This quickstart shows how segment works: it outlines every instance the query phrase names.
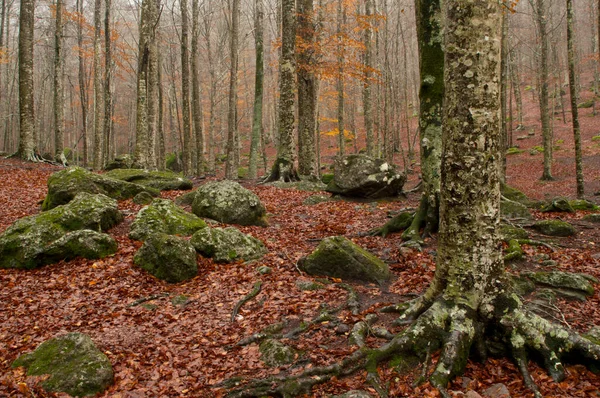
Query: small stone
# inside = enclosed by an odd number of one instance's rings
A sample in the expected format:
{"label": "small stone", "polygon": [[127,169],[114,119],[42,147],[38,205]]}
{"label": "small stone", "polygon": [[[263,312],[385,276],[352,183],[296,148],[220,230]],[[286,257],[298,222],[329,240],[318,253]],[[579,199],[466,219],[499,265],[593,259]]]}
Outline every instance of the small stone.
{"label": "small stone", "polygon": [[508,389],[504,384],[498,383],[493,385],[484,391],[483,394],[484,397],[495,398],[512,398]]}
{"label": "small stone", "polygon": [[350,328],[347,324],[343,324],[343,323],[337,326],[335,330],[335,333],[339,335],[345,334],[350,332]]}
{"label": "small stone", "polygon": [[272,268],[267,266],[265,266],[263,265],[256,268],[256,270],[259,274],[264,275],[271,274],[272,272]]}
{"label": "small stone", "polygon": [[259,350],[261,354],[261,359],[268,367],[278,367],[283,365],[290,364],[295,360],[297,353],[293,348],[286,345],[277,340],[271,339],[267,339],[262,342],[259,347]]}

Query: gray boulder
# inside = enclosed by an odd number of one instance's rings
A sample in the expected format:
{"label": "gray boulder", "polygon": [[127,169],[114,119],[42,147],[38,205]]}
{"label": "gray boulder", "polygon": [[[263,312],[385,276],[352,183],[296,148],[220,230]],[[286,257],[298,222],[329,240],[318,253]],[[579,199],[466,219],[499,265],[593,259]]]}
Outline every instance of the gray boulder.
{"label": "gray boulder", "polygon": [[154,200],[153,196],[146,192],[141,192],[135,196],[134,197],[132,201],[136,204],[141,205],[149,205]]}
{"label": "gray boulder", "polygon": [[134,183],[148,187],[154,188],[162,191],[167,190],[185,190],[192,189],[193,185],[192,181],[179,175],[179,174],[168,171],[153,171],[134,169],[116,169],[103,174],[106,176],[120,180]]}
{"label": "gray boulder", "polygon": [[97,348],[92,340],[86,335],[78,333],[70,333],[46,341],[37,347],[35,351],[21,356],[13,362],[12,367],[27,367],[27,375],[34,376],[48,375],[51,376],[40,384],[48,392],[63,392],[76,397],[95,395],[104,391],[113,381],[113,370],[108,358]]}
{"label": "gray boulder", "polygon": [[520,218],[531,219],[532,216],[527,206],[519,202],[513,201],[503,197],[500,204],[501,216],[508,218]]}
{"label": "gray boulder", "polygon": [[248,236],[232,226],[227,228],[205,228],[198,231],[192,236],[191,243],[198,252],[203,256],[212,258],[217,262],[223,262],[227,263],[235,261],[239,259],[246,261],[257,259],[266,254],[267,250],[261,241],[249,235]]}
{"label": "gray boulder", "polygon": [[148,237],[134,257],[134,263],[157,278],[172,283],[176,283],[191,279],[196,276],[198,272],[196,260],[196,253],[192,245],[187,241],[178,237],[161,233],[157,233]]}
{"label": "gray boulder", "polygon": [[83,230],[105,231],[116,225],[123,220],[123,215],[118,209],[117,202],[103,195],[95,195],[83,192],[77,195],[71,202],[42,213],[20,219],[10,226],[0,237],[0,268],[17,268],[32,269],[48,263],[49,259],[56,259],[59,252],[59,247],[66,248],[71,247],[77,251],[77,255],[85,257],[89,255],[95,258],[114,252],[114,246],[111,240],[101,234],[91,234],[87,232],[66,236],[68,232]]}
{"label": "gray boulder", "polygon": [[170,235],[176,235],[189,236],[198,230],[206,227],[206,223],[194,214],[185,211],[169,200],[156,198],[150,205],[143,208],[139,211],[131,226],[129,237],[132,239],[139,240],[145,240],[150,236],[157,233],[162,233]]}
{"label": "gray boulder", "polygon": [[524,229],[519,227],[506,224],[500,224],[500,233],[501,237],[505,242],[509,242],[511,240],[515,240],[526,239],[530,238],[528,232]]}
{"label": "gray boulder", "polygon": [[535,223],[532,227],[539,232],[545,235],[549,236],[566,237],[570,236],[575,235],[576,231],[572,225],[567,222],[559,220],[542,220]]}
{"label": "gray boulder", "polygon": [[55,263],[62,260],[69,260],[78,257],[82,257],[88,259],[99,259],[110,255],[116,253],[117,249],[117,243],[110,235],[91,230],[86,229],[66,233],[65,235],[52,243],[36,256],[36,261],[40,264],[48,264]]}
{"label": "gray boulder", "polygon": [[355,280],[365,282],[373,282],[381,284],[390,279],[390,272],[388,267],[385,263],[375,256],[344,237],[340,236],[324,238],[313,253],[300,260],[299,265],[300,269],[310,275],[322,275],[340,278],[346,280]]}
{"label": "gray boulder", "polygon": [[141,192],[145,191],[154,196],[158,196],[159,191],[153,188],[145,187],[141,185],[115,179],[91,172],[79,167],[71,167],[55,173],[50,176],[48,180],[48,193],[42,205],[42,210],[48,210],[60,205],[65,204],[72,200],[78,193],[83,192],[95,194],[103,194],[109,197],[119,200],[131,198]]}
{"label": "gray boulder", "polygon": [[575,210],[570,203],[566,198],[559,198],[554,199],[548,204],[541,209],[542,212],[563,212],[574,213]]}
{"label": "gray boulder", "polygon": [[117,169],[143,169],[142,165],[136,162],[132,156],[128,154],[124,154],[116,157],[116,158],[108,162],[108,164],[103,169],[107,171]]}
{"label": "gray boulder", "polygon": [[242,187],[239,183],[227,180],[222,181],[210,182],[203,185],[197,189],[192,206],[193,213],[200,217],[206,217],[227,224],[250,225],[266,226],[266,210],[258,196],[251,191]]}
{"label": "gray boulder", "polygon": [[570,206],[575,210],[592,210],[590,211],[600,210],[600,207],[593,202],[583,199],[577,199],[569,201]]}
{"label": "gray boulder", "polygon": [[587,221],[595,223],[600,223],[600,214],[589,214],[583,217],[584,220]]}
{"label": "gray boulder", "polygon": [[366,198],[373,199],[387,197],[394,197],[401,193],[406,179],[405,175],[397,172],[395,166],[383,160],[374,158],[360,154],[354,154],[341,157],[337,157],[334,166],[334,178],[327,186],[326,191],[335,194],[351,197]]}
{"label": "gray boulder", "polygon": [[537,284],[543,285],[558,289],[565,289],[570,290],[589,296],[594,295],[594,289],[591,282],[597,283],[598,281],[592,276],[585,274],[561,272],[562,271],[555,271],[553,272],[524,272],[520,275],[527,277]]}

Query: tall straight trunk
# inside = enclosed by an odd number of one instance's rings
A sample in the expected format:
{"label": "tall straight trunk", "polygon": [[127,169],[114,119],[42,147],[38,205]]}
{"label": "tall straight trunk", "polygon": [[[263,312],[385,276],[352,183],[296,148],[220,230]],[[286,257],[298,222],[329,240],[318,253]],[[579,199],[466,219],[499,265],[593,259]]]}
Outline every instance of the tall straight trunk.
{"label": "tall straight trunk", "polygon": [[192,164],[191,131],[190,108],[190,79],[189,42],[189,38],[188,7],[187,0],[180,0],[180,6],[182,23],[181,30],[181,72],[182,84],[181,91],[182,95],[183,133],[183,146],[182,150],[183,154],[183,169],[186,174],[192,172]]}
{"label": "tall straight trunk", "polygon": [[214,150],[215,146],[215,139],[216,109],[217,82],[216,63],[213,54],[213,50],[211,40],[211,33],[213,30],[211,24],[211,17],[208,12],[205,13],[203,34],[206,44],[206,50],[208,66],[209,76],[209,118],[207,140],[207,171],[212,174],[215,173],[215,154]]}
{"label": "tall straight trunk", "polygon": [[64,100],[63,69],[63,58],[64,56],[62,48],[63,44],[63,0],[56,0],[55,37],[54,62],[54,73],[53,77],[54,83],[54,99],[53,103],[54,117],[54,126],[55,160],[65,165],[68,163],[64,155]]}
{"label": "tall straight trunk", "polygon": [[373,0],[365,0],[365,4],[366,28],[364,34],[364,42],[365,50],[364,59],[363,104],[364,120],[366,139],[366,151],[368,156],[375,156],[375,150],[373,128],[372,101],[371,97],[372,87],[373,58],[372,51],[372,35],[373,13]]}
{"label": "tall straight trunk", "polygon": [[304,47],[298,55],[298,122],[299,156],[298,171],[300,175],[316,177],[316,162],[315,131],[316,127],[317,79],[315,74],[316,62],[314,57],[315,47],[315,24],[313,0],[299,0],[298,5],[298,34]]}
{"label": "tall straight trunk", "polygon": [[236,155],[237,147],[237,104],[238,93],[237,92],[237,78],[239,62],[238,50],[239,42],[239,26],[240,0],[232,0],[231,20],[230,41],[230,78],[229,91],[228,112],[227,125],[228,123],[227,138],[227,153],[226,170],[225,175],[227,179],[233,180],[238,179],[238,164]]}
{"label": "tall straight trunk", "polygon": [[343,34],[343,25],[345,22],[345,7],[342,0],[338,0],[337,18],[338,58],[337,60],[338,64],[337,90],[338,94],[338,106],[337,111],[339,139],[338,144],[339,155],[342,156],[345,154],[345,139],[344,100],[344,78],[345,46]]}
{"label": "tall straight trunk", "polygon": [[248,174],[249,178],[253,179],[257,178],[258,161],[263,125],[264,62],[264,34],[263,29],[264,9],[263,0],[255,0],[255,9],[254,28],[256,56],[255,83],[255,88],[253,110],[252,135],[251,138],[249,162],[249,170]]}
{"label": "tall straight trunk", "polygon": [[196,149],[196,155],[195,174],[199,176],[204,175],[204,141],[202,123],[203,124],[200,79],[200,62],[199,58],[200,50],[198,41],[200,33],[199,16],[199,0],[192,0],[192,40],[191,44],[192,48],[192,98],[193,120]]}
{"label": "tall straight trunk", "polygon": [[500,177],[502,182],[505,182],[506,178],[506,169],[507,165],[506,152],[508,148],[508,129],[507,122],[508,80],[508,15],[506,12],[502,14],[502,33],[501,40],[502,44],[501,51],[501,79],[500,83],[501,105],[501,158]]}
{"label": "tall straight trunk", "polygon": [[112,56],[111,23],[112,0],[105,0],[104,34],[105,50],[105,55],[104,62],[105,66],[104,89],[104,113],[103,134],[104,140],[103,159],[105,165],[110,160],[111,150],[111,142],[113,133],[112,128],[113,103],[112,88],[112,65],[113,61]]}
{"label": "tall straight trunk", "polygon": [[101,47],[100,36],[102,27],[101,24],[101,12],[102,0],[95,0],[94,11],[94,27],[93,50],[94,95],[94,143],[93,166],[95,170],[101,169],[103,165],[102,148],[103,150],[103,108],[102,104],[103,100],[103,86],[102,79],[101,56]]}
{"label": "tall straight trunk", "polygon": [[35,124],[34,111],[34,55],[33,51],[34,37],[34,13],[35,7],[34,0],[22,0],[20,9],[19,20],[19,119],[20,123],[19,140],[19,145],[17,156],[25,160],[32,161],[36,160]]}
{"label": "tall straight trunk", "polygon": [[[147,117],[148,127],[146,151],[147,149],[147,169],[157,169],[157,152],[156,148],[158,116],[158,76],[160,66],[158,60],[158,40],[156,28],[152,32],[152,40],[150,44],[150,55],[148,67],[147,105]],[[160,4],[159,0],[153,0],[153,26],[156,27],[158,23]]]}
{"label": "tall straight trunk", "polygon": [[580,200],[584,198],[584,184],[582,158],[581,137],[580,127],[577,104],[578,96],[576,81],[575,60],[574,31],[574,21],[573,0],[566,0],[567,8],[567,34],[568,56],[569,86],[570,90],[572,119],[575,149],[576,180],[577,196]]}
{"label": "tall straight trunk", "polygon": [[[4,114],[10,112],[6,106],[8,102],[7,93],[8,95],[8,89],[4,84],[3,65],[6,62],[0,62],[0,114]],[[4,47],[5,39],[4,35],[7,11],[7,7],[6,0],[2,0],[0,3],[0,51],[6,51]],[[0,123],[0,129],[4,134],[0,135],[3,139],[3,149],[6,153],[9,151],[8,138],[8,129],[5,123]],[[7,55],[4,52],[4,56],[0,58],[2,59]],[[7,71],[6,75],[8,75],[8,67]]]}
{"label": "tall straight trunk", "polygon": [[295,165],[296,157],[294,142],[295,109],[296,81],[295,41],[296,37],[296,23],[295,0],[282,0],[281,19],[281,31],[282,41],[280,63],[280,76],[279,119],[278,123],[279,139],[277,157],[267,181],[274,181],[279,180],[287,182],[294,181],[299,179]]}
{"label": "tall straight trunk", "polygon": [[[88,129],[88,107],[87,84],[85,61],[83,42],[83,27],[81,23],[77,23],[77,30],[78,56],[78,75],[79,91],[82,119],[82,131],[81,135],[83,143],[83,163],[84,167],[87,166],[89,160],[88,137],[87,131]],[[77,0],[76,5],[76,10],[80,19],[83,15],[83,0]]]}
{"label": "tall straight trunk", "polygon": [[517,125],[516,130],[520,131],[524,129],[523,120],[523,105],[520,84],[520,78],[517,70],[517,66],[516,61],[514,58],[514,53],[510,55],[509,67],[511,84],[513,89],[517,111]]}
{"label": "tall straight trunk", "polygon": [[158,100],[158,112],[157,135],[158,142],[157,155],[157,166],[158,170],[165,170],[165,158],[166,154],[165,141],[164,116],[164,89],[162,79],[162,58],[159,52],[157,55],[157,62],[158,66],[157,71]]}
{"label": "tall straight trunk", "polygon": [[550,124],[548,82],[548,75],[549,71],[548,66],[548,50],[547,15],[546,11],[545,0],[536,0],[535,15],[540,43],[539,83],[539,102],[543,141],[544,155],[542,180],[553,180],[551,171],[552,163],[552,133]]}

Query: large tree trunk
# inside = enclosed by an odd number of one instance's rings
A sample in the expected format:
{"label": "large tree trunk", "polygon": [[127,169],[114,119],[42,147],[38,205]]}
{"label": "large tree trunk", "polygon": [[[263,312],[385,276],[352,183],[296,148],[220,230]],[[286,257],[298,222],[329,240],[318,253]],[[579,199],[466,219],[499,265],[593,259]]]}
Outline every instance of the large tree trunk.
{"label": "large tree trunk", "polygon": [[34,39],[34,15],[35,5],[34,0],[22,0],[20,9],[19,26],[19,117],[20,124],[19,145],[17,156],[25,160],[32,161],[36,161],[35,123],[34,114],[34,81],[33,77],[34,57],[33,49]]}
{"label": "large tree trunk", "polygon": [[316,177],[316,150],[315,143],[317,88],[317,78],[315,74],[315,28],[313,0],[299,0],[298,5],[298,32],[302,45],[302,49],[298,55],[298,126],[299,148],[299,159],[298,170],[299,174],[305,176]]}
{"label": "large tree trunk", "polygon": [[54,73],[53,77],[54,83],[54,99],[53,103],[54,117],[55,160],[66,166],[67,161],[64,155],[64,96],[63,73],[63,59],[64,55],[62,50],[63,42],[63,0],[56,0],[55,37],[54,66]]}
{"label": "large tree trunk", "polygon": [[364,59],[363,104],[364,120],[366,139],[366,149],[367,155],[374,157],[375,155],[375,146],[373,130],[372,97],[371,99],[373,68],[374,70],[372,50],[372,27],[374,23],[373,18],[373,0],[365,0],[365,8],[366,26],[364,34],[364,42],[365,50]]}
{"label": "large tree trunk", "polygon": [[251,140],[249,162],[249,170],[248,175],[251,180],[257,178],[258,161],[263,125],[263,113],[264,69],[264,37],[263,29],[264,9],[263,0],[255,0],[255,11],[254,28],[256,55],[255,86],[255,91],[253,109],[252,133]]}
{"label": "large tree trunk", "polygon": [[101,23],[101,12],[102,0],[95,0],[94,7],[94,30],[93,47],[94,51],[93,60],[94,88],[94,143],[93,166],[95,170],[101,169],[103,165],[103,158],[102,154],[103,144],[103,87],[102,78],[101,55],[101,45],[100,38],[102,26]]}
{"label": "large tree trunk", "polygon": [[278,146],[277,157],[273,166],[271,172],[265,181],[275,181],[279,180],[287,182],[294,181],[299,179],[295,165],[296,155],[294,139],[295,109],[296,81],[295,82],[296,73],[295,50],[296,29],[295,0],[282,0],[282,40],[280,64],[280,86],[279,109],[279,142]]}
{"label": "large tree trunk", "polygon": [[190,113],[190,73],[189,50],[189,32],[188,11],[187,0],[180,0],[180,6],[182,23],[181,30],[181,74],[182,84],[181,91],[182,95],[183,143],[183,165],[184,173],[190,173],[192,170],[191,126]]}
{"label": "large tree trunk", "polygon": [[112,84],[112,51],[111,28],[111,16],[112,0],[105,0],[104,36],[105,48],[105,56],[104,60],[105,66],[104,91],[104,114],[103,135],[104,139],[103,162],[105,165],[110,160],[112,135],[113,133],[112,129],[113,125],[112,121],[113,109]]}
{"label": "large tree trunk", "polygon": [[[87,84],[85,61],[83,42],[83,26],[79,23],[77,26],[78,60],[78,72],[79,92],[82,116],[82,129],[83,153],[83,165],[87,166],[89,160],[88,139],[87,133],[88,121],[88,107]],[[83,16],[83,0],[77,0],[76,6],[76,10],[80,18]]]}
{"label": "large tree trunk", "polygon": [[570,90],[571,104],[572,121],[574,138],[575,150],[576,180],[577,196],[580,199],[584,199],[584,185],[581,142],[581,135],[577,104],[578,100],[578,94],[576,81],[575,58],[574,33],[574,17],[573,4],[572,0],[567,0],[567,31],[568,53],[569,86]]}
{"label": "large tree trunk", "polygon": [[337,39],[338,43],[337,66],[337,81],[338,103],[337,111],[338,125],[338,154],[343,157],[345,153],[345,127],[344,110],[344,83],[345,41],[343,32],[345,21],[346,10],[342,0],[338,0],[337,19]]}
{"label": "large tree trunk", "polygon": [[201,92],[200,85],[200,62],[199,58],[200,50],[198,41],[200,33],[199,16],[199,0],[192,0],[192,65],[192,100],[193,118],[194,132],[196,147],[196,156],[195,173],[198,177],[204,174],[204,141],[202,123],[203,123],[202,112]]}
{"label": "large tree trunk", "polygon": [[238,96],[237,91],[237,78],[239,59],[238,53],[239,31],[240,0],[233,0],[231,14],[230,47],[230,80],[229,91],[228,114],[227,123],[228,121],[227,140],[227,153],[226,170],[225,175],[227,179],[234,180],[238,179],[238,165],[236,153],[237,151],[237,100]]}
{"label": "large tree trunk", "polygon": [[549,105],[548,80],[548,47],[547,16],[545,0],[536,0],[535,15],[536,23],[540,42],[539,83],[539,102],[544,152],[544,156],[542,180],[553,180],[551,171],[552,163],[552,133],[550,124]]}

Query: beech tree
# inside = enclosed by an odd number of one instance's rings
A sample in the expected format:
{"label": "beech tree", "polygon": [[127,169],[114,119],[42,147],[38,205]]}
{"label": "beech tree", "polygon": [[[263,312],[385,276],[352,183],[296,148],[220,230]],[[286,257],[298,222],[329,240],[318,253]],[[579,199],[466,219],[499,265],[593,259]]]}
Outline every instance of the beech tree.
{"label": "beech tree", "polygon": [[254,17],[254,31],[256,54],[255,86],[253,110],[253,116],[251,142],[250,148],[248,176],[252,179],[257,178],[257,174],[259,151],[259,147],[261,139],[263,127],[263,105],[264,83],[264,37],[263,29],[264,9],[263,0],[255,0]]}
{"label": "beech tree", "polygon": [[94,127],[93,164],[94,171],[102,168],[103,164],[102,150],[103,146],[103,96],[102,71],[101,60],[101,43],[100,38],[102,26],[101,23],[101,12],[102,0],[95,0],[94,5],[94,26],[93,49],[93,65],[94,87]]}
{"label": "beech tree", "polygon": [[230,39],[230,76],[229,93],[227,127],[227,158],[225,175],[227,179],[233,180],[238,179],[238,169],[239,165],[237,159],[237,103],[238,96],[237,89],[239,57],[238,53],[239,33],[240,0],[232,0],[231,16]]}
{"label": "beech tree", "polygon": [[36,161],[36,156],[35,124],[34,113],[34,80],[33,76],[34,60],[33,46],[34,40],[34,16],[35,4],[34,0],[22,0],[20,9],[19,20],[19,119],[20,124],[19,137],[19,146],[16,156],[29,161]]}
{"label": "beech tree", "polygon": [[415,355],[423,361],[435,351],[441,350],[438,362],[429,379],[445,398],[452,396],[446,389],[451,379],[463,373],[471,351],[477,351],[481,358],[486,359],[491,342],[505,345],[505,353],[512,356],[523,376],[525,383],[537,397],[542,397],[528,371],[528,354],[533,353],[542,358],[546,369],[555,381],[564,380],[565,372],[561,360],[568,356],[600,364],[600,346],[559,325],[554,324],[527,310],[512,290],[504,266],[499,236],[500,212],[500,188],[501,108],[500,104],[502,1],[444,0],[444,97],[442,145],[440,227],[436,274],[426,293],[414,301],[388,308],[402,312],[399,321],[411,323],[409,327],[378,348],[364,346],[337,363],[321,367],[313,367],[292,376],[280,375],[252,382],[230,393],[230,397],[246,397],[267,395],[292,396],[309,393],[313,385],[363,369],[367,371],[367,380],[382,395],[386,395],[377,375],[377,364],[399,354]]}

